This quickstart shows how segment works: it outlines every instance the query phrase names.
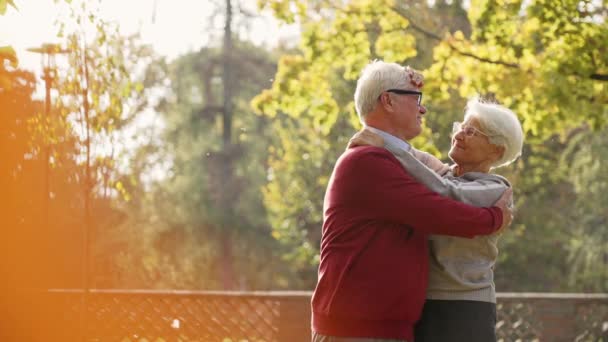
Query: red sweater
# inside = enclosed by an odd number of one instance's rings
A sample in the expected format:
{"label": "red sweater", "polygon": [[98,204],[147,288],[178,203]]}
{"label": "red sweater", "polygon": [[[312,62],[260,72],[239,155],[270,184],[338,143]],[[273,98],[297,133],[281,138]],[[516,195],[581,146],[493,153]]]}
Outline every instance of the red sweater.
{"label": "red sweater", "polygon": [[425,298],[428,269],[427,234],[437,234],[470,237],[492,233],[500,227],[502,222],[502,212],[498,207],[486,208],[477,208],[440,196],[414,180],[391,153],[380,147],[358,147],[347,150],[338,160],[327,188],[324,204],[324,219],[320,255],[319,278],[312,300],[312,329],[323,335],[346,337],[362,337],[413,340],[413,327],[419,318]]}

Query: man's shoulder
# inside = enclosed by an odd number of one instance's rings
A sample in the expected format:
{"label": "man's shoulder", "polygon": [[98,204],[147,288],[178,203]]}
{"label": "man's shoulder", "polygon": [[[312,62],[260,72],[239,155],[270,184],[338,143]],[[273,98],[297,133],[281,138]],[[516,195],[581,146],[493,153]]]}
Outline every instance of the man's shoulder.
{"label": "man's shoulder", "polygon": [[369,146],[357,146],[348,149],[343,153],[342,157],[356,159],[361,158],[372,157],[376,156],[377,157],[387,157],[392,155],[388,150],[383,147]]}
{"label": "man's shoulder", "polygon": [[400,168],[399,162],[392,153],[383,147],[367,146],[359,146],[350,148],[343,153],[337,162],[343,166],[363,163],[376,166],[392,164],[395,166]]}

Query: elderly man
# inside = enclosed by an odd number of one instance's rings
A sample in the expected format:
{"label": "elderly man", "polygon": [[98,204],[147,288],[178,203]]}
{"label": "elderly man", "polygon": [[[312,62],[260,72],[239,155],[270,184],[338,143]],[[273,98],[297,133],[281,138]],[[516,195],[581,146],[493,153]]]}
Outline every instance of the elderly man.
{"label": "elderly man", "polygon": [[[413,341],[413,325],[419,320],[424,302],[428,275],[427,237],[430,233],[466,237],[491,234],[510,223],[511,213],[507,206],[511,194],[508,190],[493,207],[476,208],[439,195],[416,181],[387,149],[371,146],[362,146],[348,149],[337,162],[328,185],[324,202],[324,219],[318,282],[312,298],[312,319],[313,341],[323,342],[338,341]],[[427,112],[421,101],[422,74],[394,63],[375,61],[365,67],[357,83],[355,102],[360,121],[370,130],[407,151],[411,149],[407,141],[421,133],[422,116]]]}

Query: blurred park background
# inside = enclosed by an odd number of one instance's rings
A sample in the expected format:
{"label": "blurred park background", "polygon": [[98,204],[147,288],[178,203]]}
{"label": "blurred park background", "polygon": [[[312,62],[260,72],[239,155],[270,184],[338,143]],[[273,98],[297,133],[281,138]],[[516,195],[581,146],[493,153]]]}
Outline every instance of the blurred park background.
{"label": "blurred park background", "polygon": [[361,127],[354,110],[353,94],[359,70],[374,58],[411,65],[425,74],[424,105],[428,108],[424,131],[412,144],[446,160],[452,122],[462,118],[466,98],[479,94],[512,108],[522,121],[526,137],[523,155],[513,166],[496,170],[515,184],[516,219],[500,243],[501,252],[496,271],[496,288],[502,292],[608,292],[608,9],[606,0],[474,0],[470,1],[268,0],[165,1],[0,0],[0,242],[2,286],[39,289],[59,288],[217,290],[313,290],[316,280],[324,191],[333,166],[352,134]]}

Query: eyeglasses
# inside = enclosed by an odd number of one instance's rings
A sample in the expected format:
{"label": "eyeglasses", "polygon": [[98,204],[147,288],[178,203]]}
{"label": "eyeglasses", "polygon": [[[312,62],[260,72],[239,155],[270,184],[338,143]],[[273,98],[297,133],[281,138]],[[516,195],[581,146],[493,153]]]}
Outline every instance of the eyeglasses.
{"label": "eyeglasses", "polygon": [[489,137],[491,136],[487,134],[476,128],[472,126],[466,126],[462,124],[464,123],[458,122],[454,122],[453,125],[452,135],[454,136],[460,132],[460,131],[464,131],[464,132],[467,137],[471,137],[477,134],[478,133],[484,136]]}
{"label": "eyeglasses", "polygon": [[418,95],[417,104],[420,108],[421,104],[422,96],[422,92],[409,90],[395,89],[389,89],[385,91],[388,92],[397,94],[402,95]]}

